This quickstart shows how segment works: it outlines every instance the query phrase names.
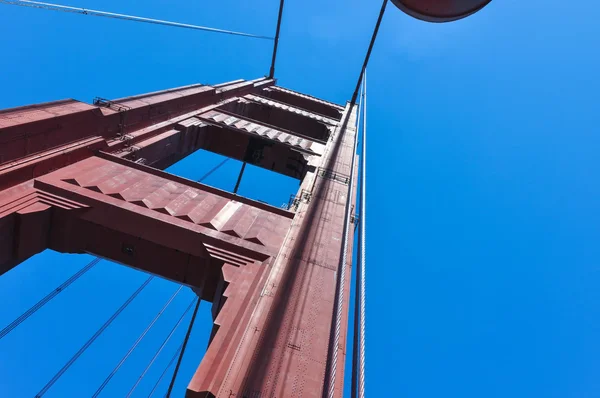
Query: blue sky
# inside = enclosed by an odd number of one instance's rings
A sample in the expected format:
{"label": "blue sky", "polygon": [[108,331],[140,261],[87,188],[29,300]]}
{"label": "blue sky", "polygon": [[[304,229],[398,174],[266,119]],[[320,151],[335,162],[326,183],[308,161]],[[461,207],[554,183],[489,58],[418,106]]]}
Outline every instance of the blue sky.
{"label": "blue sky", "polygon": [[[600,59],[598,48],[600,5],[590,0],[579,2],[574,12],[558,0],[496,0],[474,17],[450,24],[433,25],[410,19],[390,5],[369,68],[369,128],[367,388],[369,396],[479,398],[600,397],[600,339],[600,243],[600,197],[597,123]],[[194,83],[216,83],[241,78],[255,78],[268,73],[271,42],[1,5],[0,36],[4,38],[0,66],[1,108],[71,97],[90,102],[94,96],[113,98]],[[31,397],[144,279],[146,275],[104,261],[0,343],[0,396]],[[363,0],[286,1],[276,76],[282,86],[341,103],[350,98],[380,3]],[[202,2],[186,1],[119,2],[115,0],[72,0],[66,4],[272,35],[279,2],[271,0]],[[48,393],[48,397],[89,396],[177,286],[155,280],[137,301]],[[5,325],[90,260],[88,256],[60,255],[48,252],[35,257],[0,278],[0,326]],[[123,396],[192,297],[188,291],[180,296],[142,347],[106,389],[106,396]],[[276,204],[284,202],[297,187],[297,182],[252,168],[239,193]],[[209,330],[208,304],[204,303],[177,387],[182,392],[205,346]],[[175,166],[171,171],[189,178],[198,178],[222,159],[215,154],[199,153]],[[138,397],[147,394],[184,334],[183,328],[139,388]],[[205,183],[232,190],[239,165],[231,160]],[[266,192],[265,182],[279,189]]]}

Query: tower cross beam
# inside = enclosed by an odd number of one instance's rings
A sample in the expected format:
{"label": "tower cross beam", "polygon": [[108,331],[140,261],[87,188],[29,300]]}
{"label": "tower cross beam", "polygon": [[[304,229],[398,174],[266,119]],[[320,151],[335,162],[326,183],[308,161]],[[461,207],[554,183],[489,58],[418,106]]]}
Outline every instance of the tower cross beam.
{"label": "tower cross beam", "polygon": [[[187,356],[197,355],[199,365],[187,389],[188,397],[242,395],[322,397],[331,336],[336,324],[336,358],[344,363],[347,326],[349,287],[346,283],[344,294],[336,295],[338,277],[350,278],[351,264],[340,267],[342,256],[351,256],[354,228],[345,228],[348,210],[356,207],[355,195],[348,195],[349,184],[356,185],[356,173],[351,168],[355,155],[356,107],[348,104],[344,107],[275,86],[274,79],[265,78],[214,85],[194,85],[120,99],[97,101],[93,105],[71,100],[0,110],[0,140],[4,149],[0,163],[0,235],[10,238],[0,240],[0,274],[47,248],[66,253],[88,253],[192,287],[200,299],[211,302],[214,326],[205,356],[188,351]],[[300,185],[292,212],[167,173],[161,170],[201,148],[300,180]],[[337,366],[333,396],[342,397],[343,366]],[[344,232],[348,234],[346,252],[341,248]]]}

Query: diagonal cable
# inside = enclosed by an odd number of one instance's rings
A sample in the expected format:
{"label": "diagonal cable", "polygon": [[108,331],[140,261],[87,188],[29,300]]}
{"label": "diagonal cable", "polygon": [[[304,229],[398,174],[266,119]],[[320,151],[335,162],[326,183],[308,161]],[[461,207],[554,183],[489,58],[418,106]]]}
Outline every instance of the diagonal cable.
{"label": "diagonal cable", "polygon": [[[354,307],[353,336],[352,361],[351,380],[351,398],[357,398],[359,381],[358,382],[359,364],[359,360],[360,322],[359,323],[361,305],[360,297],[361,285],[360,287],[362,265],[361,261],[364,257],[361,256],[362,228],[359,231],[359,239],[358,258],[355,275],[355,285],[354,294],[355,298]],[[357,134],[362,132],[361,139],[361,165],[359,178],[360,184],[360,195],[363,194],[364,186],[364,171],[366,147],[365,148],[366,110],[366,70],[362,84],[362,90],[360,102],[363,110],[362,129],[357,124]],[[358,223],[362,224],[364,215],[360,212],[355,212],[359,217]],[[360,196],[360,206],[364,197]]]}
{"label": "diagonal cable", "polygon": [[101,385],[96,391],[91,398],[96,398],[102,391],[125,362],[137,347],[149,331],[154,325],[174,299],[179,293],[182,290],[183,286],[180,286],[167,301],[165,304],[155,317],[141,334],[120,361],[106,378]]}
{"label": "diagonal cable", "polygon": [[0,339],[4,338],[8,334],[40,309],[51,300],[77,280],[97,264],[102,259],[96,258],[77,272],[55,289],[30,308],[8,325],[0,331]]}
{"label": "diagonal cable", "polygon": [[184,345],[183,341],[174,354],[158,379],[150,393],[149,392],[148,398],[151,398],[157,388],[160,384],[166,373],[171,366],[182,350]]}
{"label": "diagonal cable", "polygon": [[366,55],[361,69],[351,101],[351,105],[355,104],[357,99],[361,83],[363,80],[363,76],[366,70],[378,33],[385,11],[387,4],[388,0],[383,0],[378,19],[376,23]]}
{"label": "diagonal cable", "polygon": [[183,357],[185,353],[185,351],[195,320],[200,304],[201,300],[199,298],[196,304],[194,311],[192,315],[186,335],[182,344],[182,348],[176,365],[173,374],[171,381],[166,394],[166,397],[169,398],[173,388],[181,363]]}
{"label": "diagonal cable", "polygon": [[203,175],[200,179],[197,180],[197,182],[202,182],[226,163],[226,162],[230,160],[230,158],[226,158],[221,162]]}
{"label": "diagonal cable", "polygon": [[171,338],[176,330],[183,320],[185,316],[189,311],[196,300],[196,298],[194,298],[183,313],[178,321],[174,326],[157,351],[135,383],[127,395],[127,398],[129,398],[133,393],[159,355]]}
{"label": "diagonal cable", "polygon": [[142,17],[96,10],[89,9],[35,1],[25,0],[0,0],[0,3],[35,8],[57,11],[74,13],[132,21],[153,24],[175,27],[225,34],[268,40],[275,40],[271,37],[265,36],[209,27],[202,26],[168,21]]}
{"label": "diagonal cable", "polygon": [[79,350],[55,375],[35,396],[37,398],[42,397],[70,367],[104,331],[118,316],[139,294],[150,282],[155,276],[150,276],[121,306],[96,332]]}

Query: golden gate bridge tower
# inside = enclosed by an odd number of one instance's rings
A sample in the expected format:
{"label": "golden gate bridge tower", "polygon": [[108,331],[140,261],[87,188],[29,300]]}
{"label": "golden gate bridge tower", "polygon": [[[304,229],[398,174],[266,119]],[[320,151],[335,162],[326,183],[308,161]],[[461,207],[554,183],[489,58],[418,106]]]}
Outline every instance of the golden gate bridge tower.
{"label": "golden gate bridge tower", "polygon": [[[364,276],[365,198],[362,191],[360,204],[356,199],[359,175],[364,179],[365,162],[359,173],[357,120],[360,115],[357,100],[367,64],[387,2],[383,2],[379,18],[351,100],[344,104],[336,104],[282,87],[274,77],[275,62],[283,5],[281,0],[270,76],[210,85],[197,84],[118,99],[96,98],[91,104],[69,99],[0,111],[0,274],[47,248],[62,253],[89,253],[190,287],[200,299],[211,303],[214,324],[206,353],[197,353],[198,367],[186,390],[189,397],[343,397],[354,236],[357,224],[361,222],[359,245],[352,396],[364,396],[365,280]],[[235,190],[230,193],[162,171],[200,148],[244,162]],[[246,163],[300,180],[300,187],[285,208],[274,207],[236,194]],[[485,1],[458,1],[392,0],[395,5],[412,16],[434,22],[450,21],[472,14],[489,2]],[[26,1],[1,1],[5,3],[60,10],[62,6]],[[86,10],[86,14],[104,16],[100,11]],[[146,19],[113,13],[131,20]],[[53,385],[49,382],[39,397]]]}

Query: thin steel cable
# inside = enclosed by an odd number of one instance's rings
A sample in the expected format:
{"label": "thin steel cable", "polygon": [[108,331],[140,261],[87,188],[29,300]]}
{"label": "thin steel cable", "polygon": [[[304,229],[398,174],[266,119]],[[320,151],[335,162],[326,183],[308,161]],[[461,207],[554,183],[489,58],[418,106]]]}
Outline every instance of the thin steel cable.
{"label": "thin steel cable", "polygon": [[196,299],[195,297],[190,303],[168,335],[163,342],[149,363],[138,378],[136,382],[130,390],[126,397],[130,397],[133,393],[154,362],[171,338],[176,330],[183,320],[185,316],[189,311],[194,303]]}
{"label": "thin steel cable", "polygon": [[199,297],[195,308],[185,337],[182,345],[182,349],[180,354],[175,368],[173,374],[166,396],[167,398],[170,397],[178,372],[183,356],[184,356],[186,347],[190,336],[201,301]]}
{"label": "thin steel cable", "polygon": [[[336,300],[334,308],[336,308],[336,321],[335,334],[333,340],[333,347],[330,347],[328,358],[328,373],[325,380],[325,387],[328,398],[333,398],[335,393],[335,381],[337,366],[337,348],[339,345],[339,339],[341,324],[341,304],[343,297],[343,290],[345,283],[345,276],[343,273],[338,280],[339,282],[336,287]],[[388,0],[383,0],[381,8],[361,70],[350,103],[350,107],[354,106],[358,97],[361,85],[377,36],[385,11]],[[344,225],[344,251],[341,255],[344,260],[347,256],[347,229],[349,221],[350,206],[346,206],[346,222]],[[354,169],[354,161],[357,156],[353,156],[349,190],[349,198],[351,198]],[[358,139],[358,132],[356,133],[354,150],[356,154]],[[345,259],[339,268],[345,268]],[[363,387],[364,385],[364,375],[363,377]]]}
{"label": "thin steel cable", "polygon": [[131,21],[175,27],[197,30],[226,34],[268,40],[274,40],[274,38],[266,36],[252,34],[222,29],[206,27],[204,26],[181,23],[129,15],[95,10],[78,7],[66,6],[57,4],[34,1],[26,0],[0,0],[0,3],[35,8],[57,11],[112,18]]}
{"label": "thin steel cable", "polygon": [[276,30],[276,34],[274,40],[274,45],[271,65],[270,69],[269,78],[274,78],[276,58],[280,33],[280,30],[284,5],[284,0],[280,0],[280,3],[277,23]]}
{"label": "thin steel cable", "polygon": [[[360,253],[361,248],[360,246],[358,251],[359,257],[355,274],[355,286],[354,293],[355,297],[354,308],[353,335],[352,363],[351,382],[351,398],[356,398],[358,393],[359,353],[360,328],[359,324],[360,312],[360,286],[361,280],[360,276],[362,267]],[[365,160],[362,156],[364,156],[364,133],[366,118],[366,72],[363,81],[361,100],[364,112],[362,122],[362,132],[361,141],[362,147],[361,160],[361,173],[359,177],[361,186],[361,195],[362,195],[364,183],[362,165],[364,165]],[[359,246],[360,244],[361,231],[359,229]],[[362,214],[359,213],[360,220],[362,220]],[[359,200],[363,200],[362,196]]]}
{"label": "thin steel cable", "polygon": [[[351,203],[354,191],[354,180],[356,155],[358,142],[358,132],[357,130],[354,139],[351,166],[350,175],[347,194],[348,202],[345,209],[345,214],[343,232],[343,241],[341,259],[338,268],[338,281],[336,285],[336,289],[334,306],[335,322],[335,326],[333,338],[330,343],[328,359],[330,359],[329,364],[329,371],[325,381],[325,391],[327,391],[327,397],[334,398],[335,392],[335,382],[337,369],[338,351],[340,344],[341,326],[343,314],[342,309],[343,305],[346,275],[346,271],[348,259],[348,251],[351,211]],[[356,126],[358,126],[361,113],[361,104],[360,102],[356,120]],[[348,111],[351,112],[353,104]]]}
{"label": "thin steel cable", "polygon": [[148,396],[148,398],[152,397],[155,391],[160,384],[166,373],[171,366],[182,350],[184,345],[184,343],[182,342],[172,357],[160,376],[155,384],[153,388]]}
{"label": "thin steel cable", "polygon": [[97,264],[102,259],[96,258],[91,261],[84,267],[74,274],[68,279],[26,311],[12,322],[0,331],[0,339],[4,338],[8,334],[40,309],[51,300],[77,280]]}
{"label": "thin steel cable", "polygon": [[206,173],[199,179],[198,178],[197,182],[202,182],[226,163],[231,158],[226,158],[221,162]]}
{"label": "thin steel cable", "polygon": [[358,376],[357,372],[358,364],[358,356],[359,324],[358,320],[359,316],[359,277],[359,271],[357,265],[357,270],[355,276],[355,295],[354,310],[353,333],[352,359],[351,382],[351,391],[350,398],[356,398],[357,396]]}
{"label": "thin steel cable", "polygon": [[141,333],[137,339],[120,361],[106,378],[100,386],[92,396],[94,398],[98,397],[102,391],[125,362],[137,347],[149,331],[154,325],[164,312],[171,303],[180,292],[184,286],[180,286],[172,295],[167,301],[162,308],[154,318],[148,325],[145,330]]}
{"label": "thin steel cable", "polygon": [[367,76],[365,71],[364,75],[363,96],[363,120],[361,159],[362,157],[361,167],[360,213],[360,218],[358,264],[360,272],[360,337],[358,369],[359,373],[358,398],[364,398],[365,394],[365,373],[366,361],[365,356],[366,330],[366,187],[367,135]]}
{"label": "thin steel cable", "polygon": [[87,349],[118,316],[139,294],[150,282],[155,276],[150,276],[121,306],[98,330],[79,350],[55,375],[35,396],[37,398],[42,397],[68,369]]}
{"label": "thin steel cable", "polygon": [[242,165],[233,191],[233,194],[237,194],[244,172],[246,166],[246,162],[244,161]]}
{"label": "thin steel cable", "polygon": [[372,36],[361,70],[351,101],[351,104],[354,105],[356,101],[362,80],[367,67],[374,44],[376,39],[387,4],[388,0],[383,0],[379,15]]}

